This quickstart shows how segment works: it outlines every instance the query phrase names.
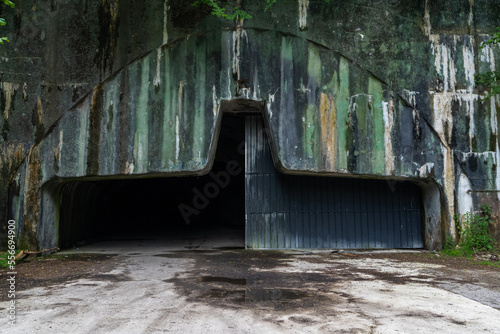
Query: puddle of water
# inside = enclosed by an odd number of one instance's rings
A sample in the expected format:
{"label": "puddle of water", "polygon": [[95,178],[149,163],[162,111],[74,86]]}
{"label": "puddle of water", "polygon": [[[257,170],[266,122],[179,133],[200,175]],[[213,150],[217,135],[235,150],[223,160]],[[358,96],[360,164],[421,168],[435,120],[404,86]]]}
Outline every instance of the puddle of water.
{"label": "puddle of water", "polygon": [[[234,301],[243,302],[271,302],[275,303],[288,302],[309,297],[309,294],[305,292],[293,289],[275,289],[253,288],[248,287],[244,290],[232,290],[228,289],[212,288],[209,293],[204,296],[207,298],[238,298]],[[226,283],[243,286],[247,285],[247,278],[234,278],[215,276],[205,276],[200,278],[201,282],[214,283]]]}
{"label": "puddle of water", "polygon": [[291,289],[247,289],[245,292],[245,302],[289,302],[291,301],[305,298],[309,296],[308,294],[304,292]]}
{"label": "puddle of water", "polygon": [[234,284],[239,285],[245,285],[248,283],[247,282],[246,278],[240,278],[242,279],[237,278],[219,277],[207,276],[203,276],[205,277],[201,277],[201,281],[204,282],[217,282]]}
{"label": "puddle of water", "polygon": [[235,290],[215,289],[211,289],[204,297],[208,298],[217,299],[230,298],[234,300],[234,301],[243,302],[245,301],[245,290]]}
{"label": "puddle of water", "polygon": [[202,297],[214,299],[230,299],[234,302],[243,303],[243,302],[254,303],[263,303],[267,302],[276,303],[285,303],[309,297],[308,293],[290,289],[254,289],[256,288],[242,290],[238,289],[239,290],[218,289],[214,288]]}

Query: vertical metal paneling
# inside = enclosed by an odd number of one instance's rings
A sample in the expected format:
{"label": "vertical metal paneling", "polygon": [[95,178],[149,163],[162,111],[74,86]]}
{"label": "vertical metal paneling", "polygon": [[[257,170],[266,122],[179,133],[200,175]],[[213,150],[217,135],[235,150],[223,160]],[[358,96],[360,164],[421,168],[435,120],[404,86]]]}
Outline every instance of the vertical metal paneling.
{"label": "vertical metal paneling", "polygon": [[245,125],[246,158],[245,162],[246,240],[247,248],[262,249],[304,248],[319,249],[423,248],[423,238],[421,216],[421,202],[419,188],[414,184],[407,182],[309,176],[285,175],[275,170],[264,130],[262,118],[258,116],[248,116]]}

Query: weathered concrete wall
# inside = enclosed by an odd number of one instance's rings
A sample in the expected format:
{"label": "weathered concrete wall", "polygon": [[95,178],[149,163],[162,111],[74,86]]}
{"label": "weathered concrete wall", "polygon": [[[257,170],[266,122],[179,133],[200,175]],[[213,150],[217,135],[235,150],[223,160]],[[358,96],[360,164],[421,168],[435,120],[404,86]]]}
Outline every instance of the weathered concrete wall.
{"label": "weathered concrete wall", "polygon": [[498,47],[477,48],[488,30],[500,24],[500,5],[495,1],[334,1],[281,0],[265,14],[256,2],[242,1],[243,8],[255,15],[253,19],[235,24],[217,19],[206,10],[191,7],[181,0],[131,1],[29,1],[2,13],[12,24],[7,31],[13,42],[2,49],[0,61],[0,101],[2,136],[1,181],[12,189],[0,195],[0,199],[11,212],[2,211],[2,224],[13,217],[19,225],[21,242],[34,247],[48,247],[57,242],[58,192],[63,181],[86,177],[140,177],[207,172],[211,165],[223,100],[245,99],[265,102],[264,115],[270,129],[278,168],[290,173],[315,173],[383,178],[411,178],[422,185],[426,210],[426,247],[438,249],[444,236],[455,235],[453,213],[476,210],[484,200],[493,204],[498,218],[500,181],[497,97],[483,102],[486,91],[474,88],[474,73],[493,69],[500,54]]}

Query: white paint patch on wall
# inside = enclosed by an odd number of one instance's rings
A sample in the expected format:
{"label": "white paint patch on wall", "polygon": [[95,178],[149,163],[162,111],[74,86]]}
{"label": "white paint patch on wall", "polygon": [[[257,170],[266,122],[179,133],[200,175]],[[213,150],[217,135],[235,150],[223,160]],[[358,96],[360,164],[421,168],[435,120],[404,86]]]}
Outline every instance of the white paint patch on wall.
{"label": "white paint patch on wall", "polygon": [[[464,44],[462,48],[463,57],[464,63],[465,77],[467,82],[469,86],[470,91],[472,92],[475,82],[475,64],[474,60],[475,56],[474,53],[474,49],[471,47],[469,47]],[[472,46],[472,42],[471,40],[471,44]]]}
{"label": "white paint patch on wall", "polygon": [[470,142],[469,145],[472,151],[473,142],[473,138],[475,137],[475,124],[474,120],[475,114],[475,103],[478,99],[473,92],[474,92],[475,80],[475,56],[473,46],[472,48],[473,43],[472,36],[468,36],[468,40],[464,42],[462,49],[464,64],[465,79],[466,79],[468,86],[464,95],[469,95],[467,100],[468,104],[469,124],[469,138]]}
{"label": "white paint patch on wall", "polygon": [[125,167],[125,174],[133,174],[134,170],[134,163],[129,163],[127,160]]}
{"label": "white paint patch on wall", "polygon": [[159,87],[161,83],[161,61],[163,53],[162,54],[162,49],[161,47],[157,49],[157,59],[156,61],[157,63],[155,76],[153,80],[153,83],[155,87]]}
{"label": "white paint patch on wall", "polygon": [[406,99],[414,109],[417,109],[416,100],[416,95],[420,93],[421,92],[412,91],[404,89],[403,91]]}
{"label": "white paint patch on wall", "polygon": [[484,96],[475,94],[468,90],[458,90],[455,92],[441,92],[429,91],[429,92],[433,98],[433,126],[440,136],[442,141],[447,138],[451,138],[453,122],[451,106],[453,102],[458,102],[460,106],[465,102],[467,105],[467,113],[470,117],[469,132],[470,147],[472,147],[472,140],[475,135],[474,118],[475,110],[474,103]]}
{"label": "white paint patch on wall", "polygon": [[213,85],[213,92],[212,97],[213,101],[213,106],[214,122],[216,122],[216,117],[218,113],[219,107],[218,100],[216,92],[216,87],[217,86]]}
{"label": "white paint patch on wall", "polygon": [[495,151],[488,151],[484,152],[468,152],[462,153],[461,161],[465,163],[472,157],[474,157],[480,159],[483,163],[487,163],[488,161],[493,160],[493,162],[496,158],[495,155]]}
{"label": "white paint patch on wall", "polygon": [[473,212],[473,203],[472,196],[469,190],[473,190],[469,179],[465,173],[461,172],[459,177],[456,196],[457,198],[457,210],[460,214],[464,214],[467,212]]}
{"label": "white paint patch on wall", "polygon": [[279,89],[279,86],[273,94],[268,94],[267,107],[267,111],[269,115],[269,117],[271,120],[273,115],[272,110],[272,103],[276,102],[275,101],[275,96]]}
{"label": "white paint patch on wall", "polygon": [[299,4],[299,28],[302,30],[307,28],[307,14],[309,2],[309,0],[298,0]]}
{"label": "white paint patch on wall", "polygon": [[392,175],[394,172],[394,157],[392,143],[392,138],[391,134],[393,126],[394,106],[392,97],[388,102],[382,101],[383,114],[384,126],[385,126],[384,130],[385,152],[385,165],[386,175]]}
{"label": "white paint patch on wall", "polygon": [[[498,134],[498,123],[496,105],[498,102],[498,96],[494,96],[490,98],[490,123],[492,134],[497,136],[496,144],[495,161],[495,186],[498,191],[500,188],[500,152]],[[482,49],[480,53],[480,60],[483,62],[488,62],[490,66],[490,71],[495,72],[496,68],[495,56],[493,48],[489,45],[485,45]],[[498,200],[500,201],[500,192],[498,192],[497,195]],[[491,38],[488,35],[487,38]]]}
{"label": "white paint patch on wall", "polygon": [[437,73],[441,75],[443,82],[443,91],[447,93],[450,89],[454,92],[456,80],[455,77],[455,72],[453,60],[449,57],[451,52],[449,48],[446,44],[436,43],[435,41],[440,39],[437,39],[431,44],[432,52],[435,56],[435,66]]}
{"label": "white paint patch on wall", "polygon": [[[439,35],[431,35],[430,14],[428,8],[428,3],[426,0],[424,19],[424,30],[429,37],[431,53],[435,56],[434,63],[436,71],[443,80],[442,87],[438,87],[437,91],[429,91],[433,98],[433,126],[439,134],[442,140],[450,139],[453,126],[453,120],[451,116],[451,108],[452,102],[467,103],[467,113],[469,117],[469,146],[472,148],[473,139],[475,135],[475,104],[478,99],[478,95],[474,93],[475,60],[473,36],[466,36],[452,35],[453,39],[451,44],[448,38],[448,43],[442,43]],[[465,80],[467,85],[466,89],[456,90],[457,83],[455,61],[453,55],[456,54],[457,43],[462,44],[463,63]],[[473,2],[471,2],[471,9],[472,11]]]}
{"label": "white paint patch on wall", "polygon": [[434,163],[426,163],[419,168],[419,177],[424,178],[428,178],[433,176],[434,172]]}
{"label": "white paint patch on wall", "polygon": [[246,39],[247,44],[248,42],[248,37],[246,32],[239,24],[236,29],[233,33],[232,49],[233,49],[232,65],[233,75],[236,74],[238,80],[239,78],[240,80],[240,59],[241,55],[240,51],[243,38],[244,36]]}
{"label": "white paint patch on wall", "polygon": [[[495,182],[496,190],[500,190],[500,149],[498,140],[497,138],[496,147],[496,156],[495,163],[496,167],[495,169],[496,173]],[[500,202],[500,192],[497,192],[497,197]]]}
{"label": "white paint patch on wall", "polygon": [[490,121],[492,134],[497,136],[498,134],[498,123],[496,107],[496,96],[490,98],[490,114],[491,112]]}
{"label": "white paint patch on wall", "polygon": [[442,142],[448,144],[447,138],[451,139],[453,122],[452,116],[451,103],[453,96],[449,96],[451,94],[430,92],[433,99],[433,111],[432,116],[433,126],[436,131],[440,137]]}
{"label": "white paint patch on wall", "polygon": [[[496,67],[494,53],[492,48],[491,45],[484,45],[482,49],[481,48],[479,56],[481,62],[485,62],[490,64],[490,68],[493,72],[494,71]],[[490,37],[487,34],[488,38]]]}

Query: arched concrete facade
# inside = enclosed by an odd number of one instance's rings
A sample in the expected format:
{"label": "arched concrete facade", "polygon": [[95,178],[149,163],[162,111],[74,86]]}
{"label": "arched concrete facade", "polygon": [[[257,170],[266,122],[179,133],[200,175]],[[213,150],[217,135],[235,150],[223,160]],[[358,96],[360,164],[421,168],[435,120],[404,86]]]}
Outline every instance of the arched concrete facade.
{"label": "arched concrete facade", "polygon": [[[202,174],[210,170],[224,105],[258,105],[269,128],[276,168],[287,173],[411,180],[420,184],[424,195],[425,217],[425,244],[428,249],[440,248],[445,235],[455,237],[454,213],[473,210],[479,200],[470,190],[495,190],[500,182],[497,161],[499,156],[496,111],[496,101],[481,103],[482,95],[475,90],[472,67],[488,66],[492,62],[486,56],[496,57],[496,50],[489,49],[476,56],[478,38],[471,33],[435,33],[431,25],[436,19],[428,3],[412,9],[412,13],[420,15],[421,25],[401,22],[397,15],[403,8],[385,8],[391,19],[384,24],[392,27],[397,21],[408,29],[404,36],[413,38],[402,52],[415,52],[406,59],[416,64],[406,64],[399,51],[381,51],[387,44],[379,45],[380,60],[369,54],[380,28],[371,31],[373,39],[365,41],[364,22],[350,35],[348,18],[337,19],[338,32],[321,29],[335,26],[332,17],[341,4],[282,3],[275,10],[288,25],[258,19],[231,25],[225,22],[210,26],[215,17],[203,17],[200,24],[186,33],[178,26],[170,38],[165,21],[176,17],[176,6],[165,1],[163,18],[157,18],[159,25],[165,24],[161,43],[125,63],[116,71],[110,70],[102,59],[117,63],[122,35],[113,34],[120,13],[131,9],[132,4],[117,5],[104,1],[100,9],[110,20],[106,45],[107,55],[98,62],[104,69],[98,82],[57,118],[29,148],[21,145],[17,152],[25,157],[10,173],[9,213],[18,223],[21,242],[31,247],[48,248],[58,244],[58,210],[60,185],[65,182],[83,179],[126,178]],[[377,14],[372,21],[382,24],[385,15]],[[342,41],[347,35],[354,39],[343,47]],[[474,133],[479,123],[488,128]],[[495,193],[493,205],[498,208],[498,199]],[[484,181],[474,183],[474,174]],[[475,161],[475,169],[465,162]],[[293,14],[284,14],[289,7]]]}

